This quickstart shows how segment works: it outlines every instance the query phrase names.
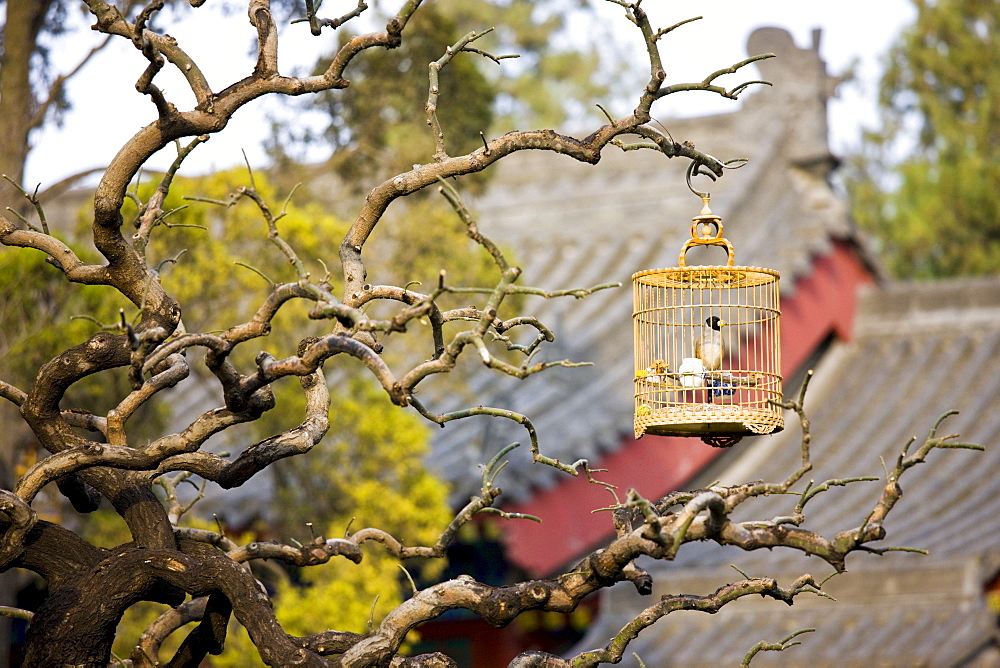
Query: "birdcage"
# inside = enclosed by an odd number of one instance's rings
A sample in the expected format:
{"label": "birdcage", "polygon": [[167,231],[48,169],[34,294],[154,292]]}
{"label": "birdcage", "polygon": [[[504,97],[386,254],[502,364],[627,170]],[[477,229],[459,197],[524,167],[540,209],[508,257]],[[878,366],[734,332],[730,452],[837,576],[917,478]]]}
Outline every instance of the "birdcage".
{"label": "birdcage", "polygon": [[[772,402],[781,399],[778,271],[770,269],[735,265],[733,247],[723,236],[722,220],[710,211],[706,193],[701,214],[693,219],[691,238],[681,249],[677,267],[641,271],[633,274],[635,399],[634,424],[636,439],[645,434],[676,436],[699,436],[709,444],[727,448],[745,435],[773,433],[783,428],[782,410]],[[689,249],[701,246],[722,246],[728,253],[726,266],[687,266],[686,256]]]}

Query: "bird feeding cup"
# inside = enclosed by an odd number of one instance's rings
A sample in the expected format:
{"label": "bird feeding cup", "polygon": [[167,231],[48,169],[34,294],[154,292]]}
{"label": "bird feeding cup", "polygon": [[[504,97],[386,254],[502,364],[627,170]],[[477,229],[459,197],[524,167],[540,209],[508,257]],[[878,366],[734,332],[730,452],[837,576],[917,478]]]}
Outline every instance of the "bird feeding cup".
{"label": "bird feeding cup", "polygon": [[[710,211],[708,193],[701,194],[704,205],[699,215],[692,219],[691,237],[681,248],[677,267],[639,271],[632,276],[634,312],[634,426],[636,438],[649,434],[669,436],[698,436],[711,445],[728,447],[747,434],[769,434],[783,429],[782,410],[772,402],[781,400],[779,309],[778,272],[771,269],[736,265],[733,245],[723,237],[722,219]],[[686,255],[691,248],[716,246],[726,249],[727,264],[715,266],[688,266]]]}
{"label": "bird feeding cup", "polygon": [[701,359],[696,357],[684,359],[679,368],[681,385],[686,388],[700,388],[704,386],[705,367]]}

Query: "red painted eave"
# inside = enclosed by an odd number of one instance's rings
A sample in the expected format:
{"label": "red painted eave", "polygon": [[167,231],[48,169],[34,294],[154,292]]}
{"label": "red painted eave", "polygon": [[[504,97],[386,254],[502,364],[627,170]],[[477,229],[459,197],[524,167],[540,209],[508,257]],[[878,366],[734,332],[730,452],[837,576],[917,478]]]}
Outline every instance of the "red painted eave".
{"label": "red painted eave", "polygon": [[[531,514],[542,518],[543,522],[520,521],[507,523],[504,540],[509,560],[535,577],[544,577],[588,551],[613,532],[608,511],[594,511],[615,504],[615,499],[606,488],[578,477],[565,479],[560,484],[536,494],[527,502],[503,506],[505,511]],[[814,259],[812,273],[795,281],[794,297],[781,300],[782,375],[786,378],[794,373],[831,334],[847,340],[852,330],[858,287],[874,282],[852,243],[836,241],[827,254]],[[646,498],[654,499],[681,488],[722,451],[692,438],[646,436],[639,440],[625,438],[619,448],[591,466],[608,471],[594,475],[598,480],[616,485],[619,498],[633,488]]]}

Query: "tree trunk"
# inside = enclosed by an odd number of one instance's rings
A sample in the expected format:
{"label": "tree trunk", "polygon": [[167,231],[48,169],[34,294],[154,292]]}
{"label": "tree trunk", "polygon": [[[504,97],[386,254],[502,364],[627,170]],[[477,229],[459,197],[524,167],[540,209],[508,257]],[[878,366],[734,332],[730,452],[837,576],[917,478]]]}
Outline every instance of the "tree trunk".
{"label": "tree trunk", "polygon": [[[24,166],[29,150],[29,135],[33,126],[33,118],[38,106],[31,84],[31,60],[36,51],[38,38],[48,11],[54,0],[8,1],[6,7],[6,18],[3,28],[3,51],[0,55],[0,138],[0,173],[5,174],[17,183],[21,183],[24,173]],[[6,180],[0,180],[0,208],[9,206],[20,212],[24,210],[26,203]]]}

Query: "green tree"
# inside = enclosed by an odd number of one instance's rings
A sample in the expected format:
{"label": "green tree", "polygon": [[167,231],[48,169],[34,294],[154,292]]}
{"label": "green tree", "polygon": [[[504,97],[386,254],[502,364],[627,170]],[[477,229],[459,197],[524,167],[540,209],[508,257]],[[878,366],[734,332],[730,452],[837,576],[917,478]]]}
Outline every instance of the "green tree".
{"label": "green tree", "polygon": [[[424,160],[434,151],[433,140],[427,130],[424,106],[428,96],[428,65],[444,56],[446,48],[460,38],[455,18],[431,4],[426,13],[415,16],[413,21],[420,29],[413,38],[395,49],[379,49],[349,71],[352,85],[341,94],[326,93],[310,98],[310,106],[323,112],[330,122],[322,136],[335,151],[333,161],[338,172],[344,176],[361,174],[383,178]],[[461,143],[454,150],[464,152],[474,149],[479,133],[489,128],[493,120],[492,106],[494,95],[478,64],[471,58],[454,59],[440,79],[441,96],[449,102],[438,110],[439,119]],[[331,58],[324,58],[317,63],[316,72],[328,69]],[[340,35],[341,44],[353,37],[352,33],[344,32]],[[275,147],[281,147],[284,142],[276,140]],[[357,184],[356,177],[348,181]]]}
{"label": "green tree", "polygon": [[[355,369],[347,368],[332,388],[331,409],[340,417],[309,458],[284,459],[273,466],[274,497],[258,502],[265,515],[237,540],[243,543],[272,537],[309,543],[311,524],[316,534],[341,535],[352,525],[380,527],[412,544],[432,543],[450,518],[446,486],[423,467],[429,439],[428,427],[417,415],[393,410],[390,402]],[[176,177],[163,205],[162,232],[144,249],[151,264],[159,266],[162,282],[182,301],[200,304],[185,314],[185,326],[200,331],[223,330],[228,323],[248,320],[270,288],[267,280],[295,279],[286,257],[263,235],[245,234],[263,223],[252,201],[231,196],[249,176],[243,168],[193,178]],[[0,293],[13,297],[0,303],[0,315],[5,321],[26,323],[22,329],[0,328],[1,376],[22,383],[67,340],[84,341],[104,322],[113,324],[124,301],[108,301],[114,294],[92,286],[76,292],[62,290],[56,268],[47,265],[44,253],[29,253],[16,264],[14,256],[0,256]],[[329,563],[320,568],[286,571],[276,565],[257,573],[273,590],[277,616],[289,632],[300,635],[321,631],[317,623],[360,633],[401,602],[403,579],[397,560],[367,548],[363,565]],[[329,239],[343,236],[348,226],[313,201],[300,206],[290,197],[281,212],[280,229],[306,260],[309,269],[321,274],[330,251]],[[275,317],[268,349],[283,356],[294,352],[300,338],[322,334],[324,324],[306,319],[304,310],[292,307]],[[288,415],[300,415],[305,409],[300,389],[285,381],[274,385],[276,399],[286,410],[270,412],[246,428],[255,441],[294,426]],[[147,603],[130,610],[119,625],[113,654],[126,657],[144,629],[169,607]],[[127,528],[116,514],[107,510],[87,516],[81,532],[96,545],[111,547],[129,541]],[[416,261],[402,243],[397,249],[401,257],[391,263],[404,284],[416,274],[435,275],[445,258],[433,246]],[[248,666],[257,654],[245,631],[233,622],[227,655],[217,665]],[[72,401],[93,404],[115,395],[106,384],[122,378],[97,378],[74,391]],[[129,438],[142,440],[174,418],[166,405],[136,421]],[[122,211],[128,225],[136,228],[141,211],[134,203],[150,200],[159,182],[147,182],[138,187]],[[282,201],[264,173],[252,176],[257,193],[268,201]],[[216,529],[210,518],[199,517],[197,504],[182,522],[185,527]],[[416,578],[441,571],[438,562],[420,562],[407,565]],[[464,233],[454,225],[441,224],[443,237],[456,244]],[[482,264],[458,265],[459,281],[464,270],[472,270],[471,280],[484,278]],[[427,203],[421,206],[426,222],[442,215]],[[165,651],[177,650],[175,643],[163,646]]]}
{"label": "green tree", "polygon": [[[291,148],[322,142],[334,149],[331,164],[348,185],[357,186],[359,174],[382,179],[426,160],[434,153],[433,135],[428,132],[424,108],[428,98],[428,67],[445,56],[446,50],[470,32],[490,33],[473,44],[482,56],[453,59],[439,78],[438,118],[448,137],[448,149],[456,153],[470,151],[483,143],[480,134],[502,133],[524,126],[538,125],[556,127],[571,118],[580,123],[583,109],[593,110],[595,103],[607,102],[618,79],[601,60],[595,41],[602,32],[588,0],[564,0],[548,6],[526,0],[442,0],[428,6],[411,20],[418,29],[411,39],[392,49],[379,50],[347,70],[352,85],[345,90],[312,96],[303,106],[322,115],[320,137],[298,124],[275,122],[269,147],[278,164],[291,168],[299,152]],[[588,29],[569,34],[568,16],[580,16]],[[329,66],[332,55],[319,60],[314,71],[321,72]],[[354,35],[345,30],[340,36],[341,45]]]}
{"label": "green tree", "polygon": [[[36,2],[5,2],[0,2],[0,11],[4,12],[0,30],[0,135],[5,139],[0,144],[0,173],[6,174],[19,184],[22,179],[24,166],[29,148],[28,135],[43,122],[49,110],[59,100],[61,90],[40,91],[49,71],[46,52],[40,41],[45,30],[57,30],[63,25],[57,14],[64,12],[70,3],[57,0],[40,0]],[[16,192],[9,183],[0,182],[0,206],[22,205],[22,201],[16,201]],[[37,67],[33,77],[32,64]]]}
{"label": "green tree", "polygon": [[[10,180],[0,180],[0,207],[12,207],[23,214],[27,204],[10,182],[21,184],[33,134],[48,123],[60,123],[62,115],[72,107],[66,93],[66,85],[108,42],[106,37],[91,37],[91,48],[80,53],[78,62],[64,71],[57,71],[52,62],[52,54],[60,48],[59,41],[64,34],[77,31],[86,19],[76,2],[69,0],[34,0],[27,2],[12,0],[0,0],[0,138],[0,173],[8,176]],[[52,186],[52,192],[66,190],[89,171],[71,176]],[[126,13],[137,4],[136,0],[128,0],[120,4]]]}
{"label": "green tree", "polygon": [[853,158],[848,184],[854,216],[861,226],[874,235],[891,270],[898,276],[919,278],[995,273],[1000,265],[1000,135],[1000,77],[995,68],[1000,59],[1000,43],[996,38],[1000,25],[1000,4],[975,0],[915,0],[917,18],[891,49],[880,92],[881,128],[865,133],[863,152]]}
{"label": "green tree", "polygon": [[[447,504],[447,487],[426,471],[422,461],[429,448],[429,429],[412,416],[394,410],[383,394],[361,377],[348,382],[333,402],[339,416],[336,433],[330,433],[308,458],[291,458],[274,466],[277,492],[273,501],[277,524],[272,530],[282,530],[281,538],[292,537],[306,544],[311,537],[303,525],[304,518],[311,518],[317,534],[332,536],[346,535],[350,527],[376,526],[412,544],[432,544],[452,516]],[[364,560],[358,565],[336,561],[292,573],[295,578],[270,576],[275,590],[275,615],[287,632],[302,637],[332,627],[359,634],[369,630],[369,623],[377,624],[406,598],[410,586],[407,576],[425,581],[439,574],[444,565],[441,561],[408,560],[402,564],[379,548],[364,548]],[[230,629],[229,652],[215,663],[221,666],[244,667],[258,654],[243,628],[233,622]]]}

